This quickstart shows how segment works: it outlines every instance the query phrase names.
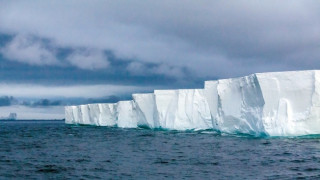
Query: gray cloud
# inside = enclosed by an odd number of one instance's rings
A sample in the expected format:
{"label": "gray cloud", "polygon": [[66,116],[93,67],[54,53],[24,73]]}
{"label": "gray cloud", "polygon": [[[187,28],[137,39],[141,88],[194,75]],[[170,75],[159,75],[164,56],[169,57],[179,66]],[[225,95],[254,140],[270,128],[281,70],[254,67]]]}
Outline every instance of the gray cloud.
{"label": "gray cloud", "polygon": [[188,68],[200,77],[216,76],[221,77],[237,76],[255,72],[303,69],[320,68],[319,56],[320,24],[319,1],[313,1],[242,1],[231,2],[225,1],[195,1],[189,0],[183,1],[173,1],[169,0],[159,1],[100,1],[96,0],[88,1],[76,0],[78,1],[35,1],[31,3],[23,1],[1,1],[0,8],[0,31],[4,33],[17,34],[26,33],[50,39],[60,47],[83,47],[96,49],[111,50],[117,58],[135,59],[141,62],[163,64],[167,67],[160,67],[157,73],[166,73],[179,74],[179,68]]}
{"label": "gray cloud", "polygon": [[146,64],[139,62],[134,61],[134,62],[129,63],[127,67],[126,66],[127,71],[131,73],[133,75],[163,75],[163,74],[169,77],[171,77],[178,78],[178,79],[186,77],[186,75],[182,68],[178,67],[175,67],[164,64],[159,64],[151,66],[149,65],[148,67]]}
{"label": "gray cloud", "polygon": [[107,57],[104,52],[104,51],[96,49],[91,49],[79,47],[74,47],[71,51],[66,57],[62,59],[58,57],[58,49],[61,48],[48,39],[46,40],[41,39],[32,35],[19,35],[14,36],[12,40],[7,43],[1,49],[0,47],[0,52],[6,59],[19,62],[24,63],[31,65],[42,66],[49,66],[47,65],[56,66],[66,66],[70,65],[83,69],[88,70],[103,69],[108,68],[109,64]]}
{"label": "gray cloud", "polygon": [[82,49],[74,52],[70,55],[67,58],[68,61],[73,65],[81,69],[88,69],[92,70],[97,69],[103,69],[108,67],[109,65],[109,63],[103,51],[87,49]]}
{"label": "gray cloud", "polygon": [[33,65],[58,65],[59,63],[54,52],[47,47],[45,47],[44,43],[39,40],[29,36],[17,35],[19,36],[14,37],[12,41],[8,43],[4,47],[0,49],[0,53],[6,58],[10,60],[21,62]]}
{"label": "gray cloud", "polygon": [[153,88],[146,86],[136,86],[114,85],[74,85],[66,86],[68,85],[60,86],[50,86],[34,84],[4,84],[0,83],[0,90],[1,88],[0,96],[11,96],[19,98],[22,97],[36,98],[40,99],[49,98],[58,98],[56,97],[65,98],[75,98],[79,97],[86,98],[99,98],[107,96],[118,95],[124,95],[131,94],[135,92],[145,92],[152,91]]}
{"label": "gray cloud", "polygon": [[[203,80],[239,76],[256,72],[313,69],[320,69],[320,12],[320,2],[316,0],[298,1],[285,0],[281,1],[262,1],[240,0],[236,1],[186,0],[164,0],[160,1],[138,0],[126,1],[74,0],[64,1],[60,0],[50,1],[35,0],[31,3],[23,0],[2,0],[0,4],[0,67],[1,65],[0,78],[5,82],[17,81],[30,84],[0,84],[0,96],[10,95],[0,98],[0,113],[7,116],[9,112],[18,112],[18,117],[29,118],[50,118],[63,118],[63,107],[41,108],[37,107],[53,104],[56,98],[83,98],[73,103],[82,103],[116,101],[120,98],[112,95],[127,96],[134,92],[150,92],[154,89],[162,88],[186,88],[203,87]],[[41,100],[32,102],[28,107],[13,105],[17,102],[9,96],[33,98]],[[12,37],[2,41],[1,33]],[[119,85],[92,85],[96,83],[111,83]],[[51,84],[49,86],[35,84],[39,82]],[[55,81],[64,84],[56,86]],[[40,106],[31,106],[34,102]],[[91,85],[74,85],[87,83]],[[131,84],[131,86],[125,86],[120,84]],[[72,85],[66,86],[70,81]],[[66,53],[61,53],[61,48]]]}
{"label": "gray cloud", "polygon": [[54,98],[50,99],[46,98],[38,99],[40,98],[34,98],[26,97],[18,98],[11,96],[1,96],[0,99],[0,106],[1,108],[11,106],[24,106],[32,108],[45,108],[55,106],[77,105],[82,104],[103,103],[115,103],[121,100],[128,100],[132,99],[131,95],[129,96],[126,95],[122,96],[118,96],[113,95],[109,96],[96,98],[87,98],[79,97],[73,98],[75,97],[69,98]]}
{"label": "gray cloud", "polygon": [[40,107],[55,106],[60,106],[62,105],[61,101],[57,100],[41,99],[37,101],[32,103],[24,103],[24,105],[35,107]]}
{"label": "gray cloud", "polygon": [[0,107],[3,106],[8,106],[16,104],[18,104],[18,102],[14,97],[10,96],[1,96],[0,99]]}

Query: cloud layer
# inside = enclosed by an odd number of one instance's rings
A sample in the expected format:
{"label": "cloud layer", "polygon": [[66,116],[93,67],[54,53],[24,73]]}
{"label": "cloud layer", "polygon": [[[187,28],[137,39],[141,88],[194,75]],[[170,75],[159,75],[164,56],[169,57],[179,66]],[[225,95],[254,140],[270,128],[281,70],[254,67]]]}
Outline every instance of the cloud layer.
{"label": "cloud layer", "polygon": [[[32,3],[24,1],[0,1],[0,32],[14,35],[29,34],[36,37],[48,39],[58,47],[63,48],[82,48],[111,51],[117,59],[130,59],[138,62],[122,68],[132,73],[152,73],[173,74],[179,77],[181,69],[187,69],[199,77],[224,77],[237,76],[255,72],[320,68],[319,54],[320,24],[319,1],[248,1],[229,2],[225,1],[195,1],[189,0],[183,1],[173,1],[169,0],[159,1],[100,1],[96,0],[90,1],[58,1],[48,2],[39,0]],[[100,67],[109,67],[108,60],[99,53],[82,54],[78,52],[66,60],[80,68],[94,69]],[[52,64],[56,62],[45,49],[41,49],[37,43],[26,46],[31,49],[35,48],[42,51],[32,54],[37,58],[26,58],[31,56],[26,53],[25,63]],[[145,63],[152,63],[159,64],[159,68],[149,71],[139,70]],[[15,55],[2,51],[5,56],[19,56],[12,59],[19,60],[21,55]],[[49,57],[46,61],[38,57]],[[17,50],[14,45],[13,51]]]}
{"label": "cloud layer", "polygon": [[10,60],[27,63],[27,64],[36,65],[58,65],[59,63],[53,51],[51,50],[47,47],[39,40],[33,38],[33,37],[29,36],[17,35],[17,36],[13,38],[11,42],[7,43],[6,46],[0,49],[0,53],[6,58]]}
{"label": "cloud layer", "polygon": [[73,65],[81,69],[91,69],[89,70],[102,69],[107,68],[109,65],[109,61],[108,63],[107,58],[105,55],[103,51],[94,50],[82,49],[74,52],[70,55],[67,58],[68,61]]}
{"label": "cloud layer", "polygon": [[104,69],[108,67],[109,63],[105,54],[102,50],[92,49],[80,48],[69,50],[70,51],[65,58],[59,58],[59,46],[56,45],[48,40],[44,40],[30,35],[15,35],[4,47],[0,48],[0,52],[3,56],[5,58],[9,60],[24,63],[31,65],[42,66],[67,66],[69,65],[77,67],[81,69],[89,70]]}
{"label": "cloud layer", "polygon": [[[31,2],[20,0],[0,0],[0,107],[0,116],[7,116],[9,112],[18,112],[20,118],[63,118],[63,107],[39,108],[31,107],[59,105],[55,100],[64,99],[64,103],[84,103],[117,101],[121,95],[128,97],[133,92],[150,92],[154,89],[173,88],[203,88],[203,80],[241,76],[256,72],[313,69],[320,69],[320,10],[320,2],[316,0],[296,1],[287,0],[277,1],[273,0],[267,1],[240,0],[236,1],[188,0],[164,0],[158,1],[144,0],[118,1],[82,0],[59,0],[51,1],[35,0]],[[33,99],[28,108],[20,105],[15,98],[24,102],[23,98]],[[70,99],[82,97],[81,102]]]}
{"label": "cloud layer", "polygon": [[153,90],[151,87],[143,86],[144,87],[135,86],[113,85],[85,85],[63,86],[50,86],[30,84],[0,84],[0,96],[26,97],[33,98],[55,98],[59,97],[66,98],[98,98],[115,95],[120,95],[118,96],[124,95],[131,94],[135,92],[149,92]]}

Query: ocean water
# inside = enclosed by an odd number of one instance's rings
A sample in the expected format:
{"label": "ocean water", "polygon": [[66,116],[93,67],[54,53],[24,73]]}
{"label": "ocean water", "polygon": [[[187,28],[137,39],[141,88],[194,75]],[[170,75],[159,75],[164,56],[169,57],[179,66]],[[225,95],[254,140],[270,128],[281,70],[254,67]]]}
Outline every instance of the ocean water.
{"label": "ocean water", "polygon": [[67,125],[62,121],[0,121],[0,179],[126,179],[320,179],[320,136],[310,136],[295,138],[261,138],[239,135],[226,135],[212,131],[186,132],[153,130],[147,129],[127,129],[100,127]]}

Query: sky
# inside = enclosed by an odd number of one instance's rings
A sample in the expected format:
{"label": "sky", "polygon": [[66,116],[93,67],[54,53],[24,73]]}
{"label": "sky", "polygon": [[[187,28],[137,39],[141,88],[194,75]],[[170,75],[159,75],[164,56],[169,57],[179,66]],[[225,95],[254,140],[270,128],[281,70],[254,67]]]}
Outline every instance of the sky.
{"label": "sky", "polygon": [[292,1],[287,0],[279,1],[270,0],[266,1],[241,0],[235,1],[203,0],[151,0],[112,1],[90,0],[66,0],[44,1],[0,0],[0,117],[5,117],[11,112],[17,112],[20,119],[62,119],[64,115],[63,106],[78,104],[104,102],[113,102],[130,99],[132,93],[151,92],[155,89],[203,88],[203,80],[237,77],[259,72],[320,69],[320,2],[316,0]]}

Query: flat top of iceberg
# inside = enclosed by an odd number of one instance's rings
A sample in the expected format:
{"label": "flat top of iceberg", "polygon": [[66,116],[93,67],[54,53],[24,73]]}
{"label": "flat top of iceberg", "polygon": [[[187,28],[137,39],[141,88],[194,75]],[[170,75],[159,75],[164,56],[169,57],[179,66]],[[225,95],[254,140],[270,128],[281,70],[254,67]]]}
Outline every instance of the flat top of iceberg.
{"label": "flat top of iceberg", "polygon": [[294,75],[292,74],[300,75],[304,73],[307,73],[320,72],[320,70],[301,70],[297,71],[281,71],[269,72],[253,73],[245,76],[241,76],[230,78],[225,78],[213,80],[205,80],[205,84],[207,82],[219,81],[228,80],[233,80],[246,77],[256,75],[262,76],[279,75]]}

